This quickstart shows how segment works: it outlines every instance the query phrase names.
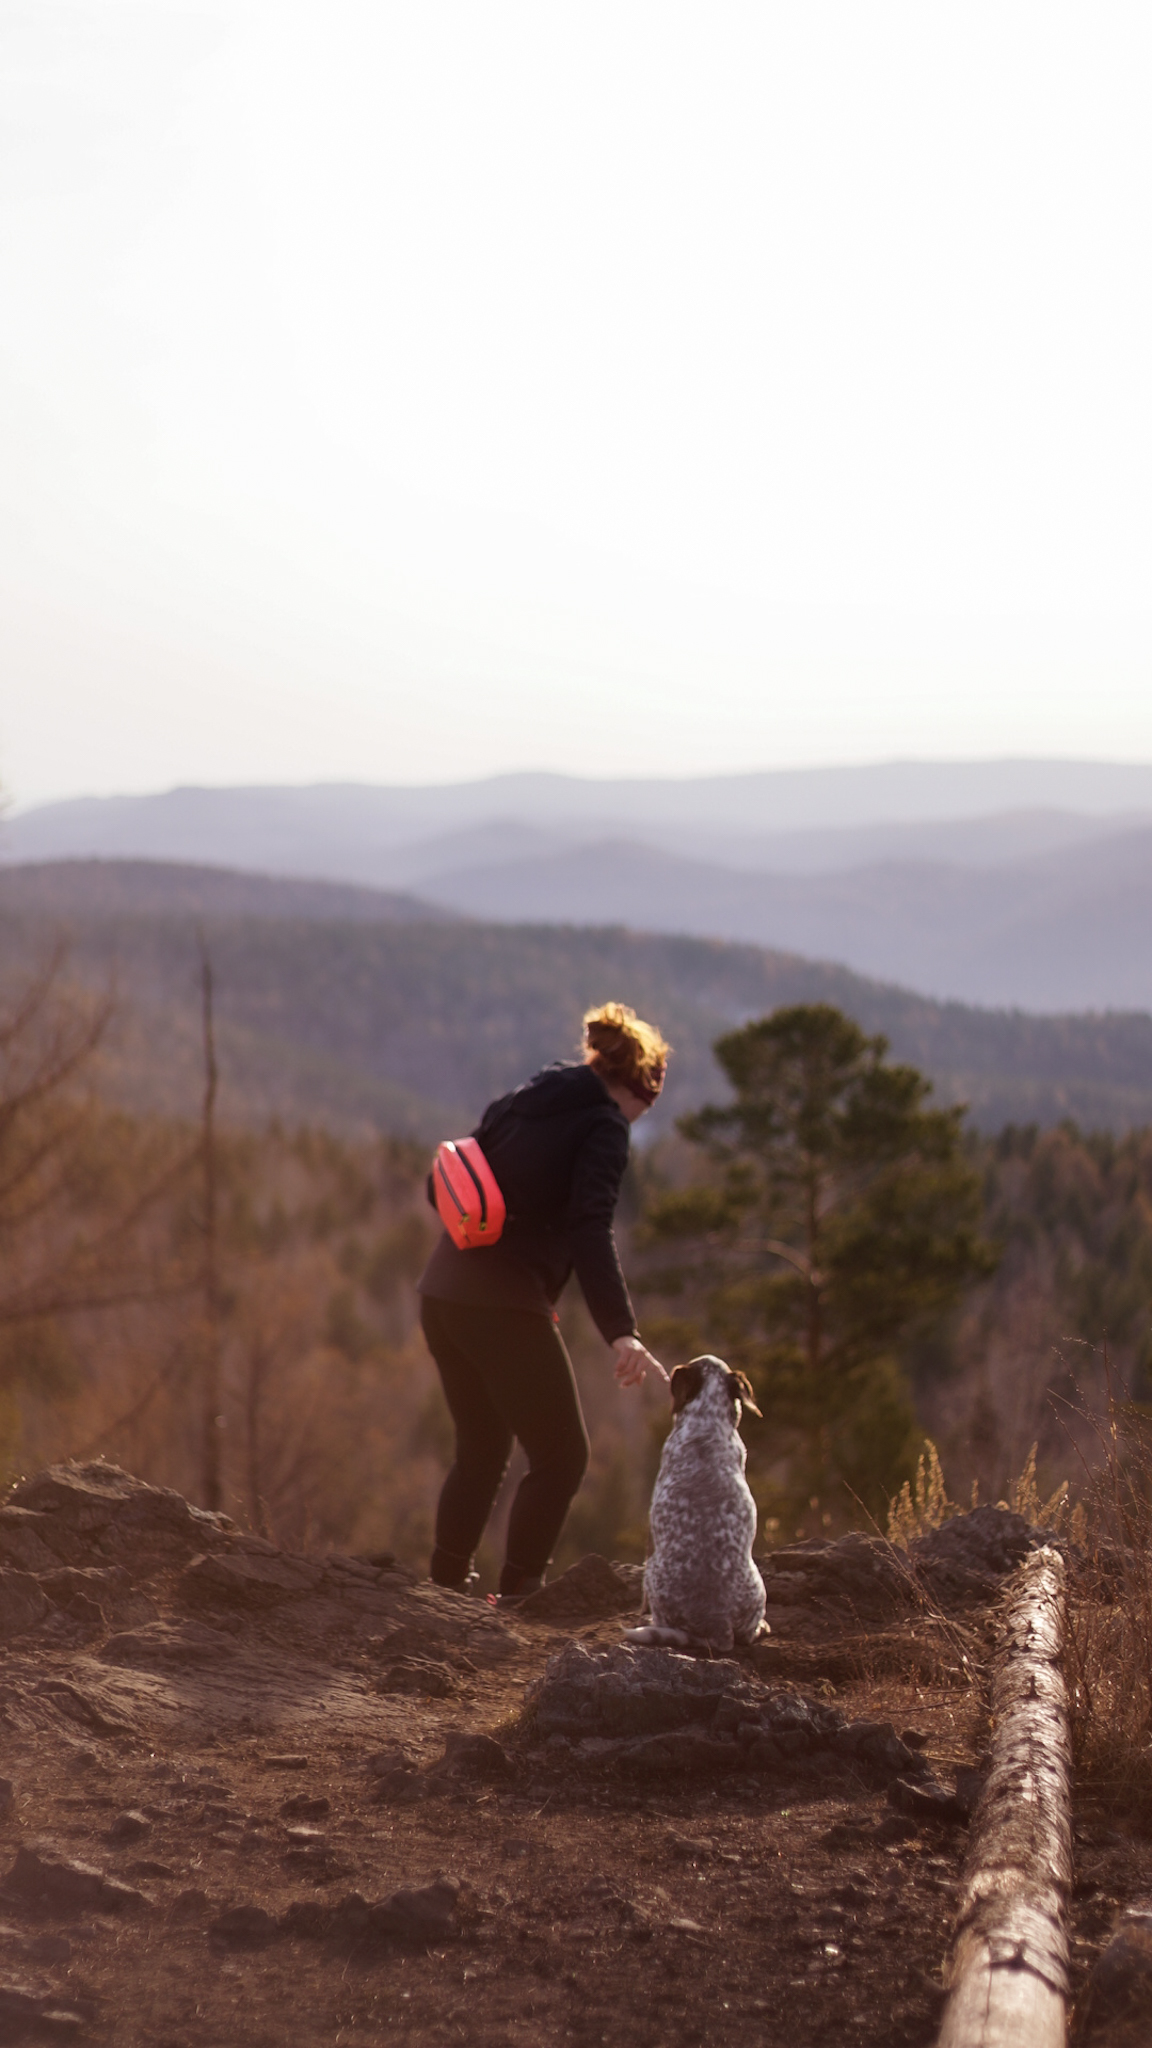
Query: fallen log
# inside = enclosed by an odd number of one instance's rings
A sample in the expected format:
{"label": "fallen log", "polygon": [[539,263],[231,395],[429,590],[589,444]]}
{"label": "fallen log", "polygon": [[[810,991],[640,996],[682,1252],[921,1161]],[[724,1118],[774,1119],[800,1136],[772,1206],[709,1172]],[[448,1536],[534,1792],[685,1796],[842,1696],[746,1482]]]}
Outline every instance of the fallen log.
{"label": "fallen log", "polygon": [[973,1819],[949,1971],[949,1993],[938,2048],[1065,2048],[1069,1954],[1063,1912],[1072,1882],[1070,1755],[1066,1692],[1060,1662],[1065,1620],[1065,1570],[1059,1552],[1045,1547],[1024,1561],[1009,1595],[993,1669],[991,1770]]}

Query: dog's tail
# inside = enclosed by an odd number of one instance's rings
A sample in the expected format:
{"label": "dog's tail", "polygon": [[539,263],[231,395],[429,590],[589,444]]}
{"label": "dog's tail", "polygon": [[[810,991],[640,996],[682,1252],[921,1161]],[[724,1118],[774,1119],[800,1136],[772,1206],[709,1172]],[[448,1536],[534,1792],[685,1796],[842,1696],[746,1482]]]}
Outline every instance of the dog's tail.
{"label": "dog's tail", "polygon": [[695,1648],[697,1640],[685,1631],[653,1624],[631,1627],[624,1631],[625,1640],[637,1645],[652,1647],[665,1647],[686,1650]]}

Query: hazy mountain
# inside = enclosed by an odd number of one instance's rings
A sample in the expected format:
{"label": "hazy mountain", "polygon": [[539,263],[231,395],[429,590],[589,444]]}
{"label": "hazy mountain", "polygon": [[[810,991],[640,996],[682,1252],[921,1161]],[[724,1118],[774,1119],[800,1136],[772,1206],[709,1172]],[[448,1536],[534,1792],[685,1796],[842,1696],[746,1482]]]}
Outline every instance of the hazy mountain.
{"label": "hazy mountain", "polygon": [[581,924],[621,921],[641,929],[694,933],[779,947],[830,960],[944,998],[1047,1010],[1152,1006],[1152,830],[1147,828],[990,867],[892,861],[828,875],[768,875],[675,858],[634,842],[617,841],[485,867],[471,867],[421,880],[421,893],[447,907],[478,917],[517,921],[563,920]]}
{"label": "hazy mountain", "polygon": [[[751,864],[777,868],[843,866],[907,851],[920,858],[960,859],[955,832],[941,844],[922,836],[900,844],[837,837],[873,827],[948,825],[1013,813],[1071,812],[1077,821],[1027,840],[1028,827],[995,827],[1004,855],[1040,849],[1092,829],[1082,821],[1152,811],[1152,766],[1021,760],[948,764],[913,762],[672,780],[591,780],[547,774],[521,774],[429,788],[320,785],[311,788],[181,789],[151,796],[88,798],[40,806],[8,822],[3,836],[8,858],[25,861],[96,856],[177,860],[386,886],[402,886],[454,863],[433,853],[433,866],[398,867],[391,858],[401,849],[478,828],[534,827],[560,844],[624,836],[653,842],[683,855],[746,865],[736,842],[758,841]],[[806,854],[801,844],[771,850],[778,834],[810,839]],[[488,861],[509,857],[509,849],[490,846]],[[979,833],[959,836],[971,848]]]}
{"label": "hazy mountain", "polygon": [[71,931],[70,971],[89,986],[116,985],[120,1008],[104,1065],[106,1088],[131,1106],[192,1115],[200,1093],[197,922],[205,931],[215,967],[223,1109],[234,1120],[254,1122],[273,1115],[352,1128],[373,1124],[430,1139],[468,1125],[485,1101],[548,1059],[574,1051],[582,1010],[615,995],[660,1021],[676,1048],[668,1089],[651,1122],[655,1130],[721,1086],[709,1049],[718,1032],[787,1001],[826,1000],[839,1004],[933,1075],[944,1098],[969,1100],[982,1126],[1074,1116],[1087,1126],[1152,1122],[1152,1018],[1143,1015],[1040,1017],[935,1003],[840,968],[750,946],[625,931],[411,920],[410,905],[379,897],[379,913],[336,911],[341,891],[309,890],[304,911],[289,911],[283,883],[251,877],[212,876],[221,892],[210,901],[203,875],[158,865],[96,863],[9,870],[0,880],[0,959],[6,979],[43,954],[60,926]]}
{"label": "hazy mountain", "polygon": [[100,918],[131,916],[183,916],[192,919],[245,917],[315,921],[387,922],[444,919],[453,914],[410,895],[319,881],[273,877],[218,868],[165,862],[70,859],[0,868],[0,906],[74,928]]}

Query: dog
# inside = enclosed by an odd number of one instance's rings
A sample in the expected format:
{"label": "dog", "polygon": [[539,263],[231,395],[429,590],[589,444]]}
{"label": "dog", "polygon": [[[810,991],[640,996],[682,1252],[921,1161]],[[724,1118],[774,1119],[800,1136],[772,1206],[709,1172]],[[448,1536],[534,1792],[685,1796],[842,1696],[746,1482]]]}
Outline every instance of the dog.
{"label": "dog", "polygon": [[644,1591],[652,1623],[625,1632],[633,1643],[726,1653],[767,1633],[765,1586],[751,1555],[757,1524],[757,1509],[745,1477],[746,1452],[738,1430],[744,1408],[760,1416],[748,1378],[708,1354],[674,1370],[671,1381],[673,1425],[664,1446],[650,1510],[652,1550],[644,1572]]}

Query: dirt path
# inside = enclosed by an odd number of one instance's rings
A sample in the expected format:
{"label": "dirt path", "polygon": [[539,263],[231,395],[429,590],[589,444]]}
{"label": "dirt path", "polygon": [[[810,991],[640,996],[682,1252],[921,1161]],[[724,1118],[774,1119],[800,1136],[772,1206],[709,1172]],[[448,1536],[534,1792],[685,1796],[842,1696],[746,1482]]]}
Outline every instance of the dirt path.
{"label": "dirt path", "polygon": [[[772,1643],[738,1663],[690,1668],[712,1694],[678,1726],[652,1652],[631,1652],[645,1675],[613,1705],[608,1675],[622,1657],[620,1616],[502,1619],[480,1604],[437,1593],[381,1560],[291,1560],[106,1467],[34,1480],[0,1509],[0,1617],[8,1616],[0,1667],[1,1769],[13,1792],[0,1821],[0,2040],[70,2039],[125,2048],[254,2048],[363,2042],[820,2044],[926,2048],[935,2038],[964,1841],[963,1826],[898,1810],[937,1783],[948,1792],[981,1762],[988,1719],[963,1646],[980,1642],[980,1603],[950,1621],[860,1588],[889,1565],[879,1552],[850,1551],[856,1611],[837,1609],[829,1559],[793,1560],[776,1583]],[[574,1658],[594,1679],[576,1707],[531,1688]],[[1079,1904],[1083,1926],[1108,1918],[1099,1884]],[[1105,1834],[1092,1853],[1103,1872],[1118,1852]],[[562,1734],[564,1712],[608,1715]]]}

